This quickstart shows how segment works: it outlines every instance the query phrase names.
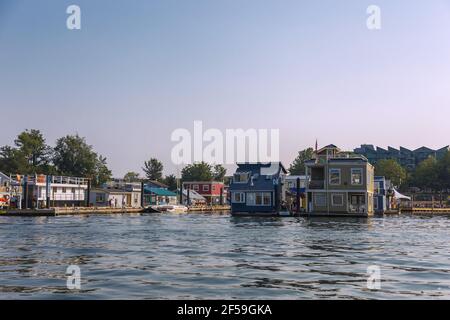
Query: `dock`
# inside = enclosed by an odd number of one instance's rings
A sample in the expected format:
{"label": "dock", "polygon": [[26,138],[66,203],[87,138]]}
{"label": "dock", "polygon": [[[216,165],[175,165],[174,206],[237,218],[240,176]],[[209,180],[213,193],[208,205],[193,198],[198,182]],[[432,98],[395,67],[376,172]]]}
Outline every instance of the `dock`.
{"label": "dock", "polygon": [[0,213],[0,216],[9,216],[32,217],[46,217],[66,215],[76,215],[99,214],[117,214],[136,213],[140,213],[144,210],[140,208],[124,208],[84,207],[60,207],[62,208],[38,209],[22,209],[24,210],[17,209],[7,210]]}

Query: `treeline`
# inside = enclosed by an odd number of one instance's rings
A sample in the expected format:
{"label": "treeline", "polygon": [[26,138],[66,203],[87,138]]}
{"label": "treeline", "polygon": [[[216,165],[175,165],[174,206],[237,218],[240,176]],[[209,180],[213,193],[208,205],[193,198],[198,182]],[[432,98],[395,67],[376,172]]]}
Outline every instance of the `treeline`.
{"label": "treeline", "polygon": [[94,151],[92,146],[87,144],[85,138],[81,137],[77,134],[73,135],[68,135],[57,139],[54,147],[50,147],[47,143],[43,135],[39,130],[32,129],[26,130],[19,134],[15,140],[13,146],[7,145],[0,147],[0,171],[6,174],[37,174],[74,176],[90,178],[94,185],[99,185],[111,178],[112,173],[107,166],[107,159]]}
{"label": "treeline", "polygon": [[[136,182],[144,180],[153,180],[161,182],[167,185],[171,191],[177,189],[177,179],[174,174],[163,177],[163,173],[164,167],[161,161],[155,158],[151,158],[150,160],[144,162],[142,169],[144,173],[144,177],[142,177],[136,172],[131,171],[125,174],[124,179],[129,182]],[[214,166],[204,162],[199,162],[184,167],[181,172],[181,177],[182,181],[225,181],[226,169],[220,164]]]}
{"label": "treeline", "polygon": [[[57,139],[54,147],[49,146],[40,130],[31,129],[21,132],[14,141],[13,146],[7,145],[0,147],[0,171],[6,174],[37,174],[73,176],[90,178],[94,185],[100,185],[111,179],[112,173],[108,167],[106,158],[94,151],[93,147],[87,143],[85,138],[78,135],[68,135]],[[177,178],[173,175],[163,176],[164,165],[154,157],[143,163],[142,171],[145,175],[141,177],[139,173],[131,171],[124,175],[124,180],[131,182],[136,182],[144,180],[154,180],[164,183],[172,190],[177,189]],[[181,173],[183,181],[225,181],[226,169],[221,165],[213,165],[203,162],[185,166]]]}
{"label": "treeline", "polygon": [[[375,168],[375,175],[380,176],[384,176],[392,181],[395,186],[403,190],[410,188],[418,188],[422,190],[431,190],[434,192],[441,192],[450,189],[450,150],[444,156],[439,159],[431,156],[417,165],[414,170],[408,170],[400,165],[396,160],[392,159],[381,160],[376,163]],[[308,148],[299,152],[297,156],[290,166],[289,169],[290,174],[297,175],[301,175],[305,174],[305,161],[311,159],[314,153],[313,148]]]}

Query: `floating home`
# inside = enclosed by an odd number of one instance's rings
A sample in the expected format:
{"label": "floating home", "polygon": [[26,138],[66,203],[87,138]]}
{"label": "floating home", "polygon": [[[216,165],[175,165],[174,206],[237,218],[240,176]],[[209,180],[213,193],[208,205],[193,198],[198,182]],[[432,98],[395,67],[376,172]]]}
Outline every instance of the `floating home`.
{"label": "floating home", "polygon": [[15,205],[17,208],[28,209],[34,208],[39,209],[50,207],[77,206],[85,206],[87,201],[86,196],[89,186],[89,180],[84,178],[62,176],[40,175],[17,175],[15,180],[11,180],[10,184],[13,190],[19,190],[14,198],[18,199]]}
{"label": "floating home", "polygon": [[234,215],[250,215],[275,216],[280,214],[281,204],[284,201],[285,193],[283,189],[283,182],[287,172],[281,162],[274,162],[270,163],[237,163],[238,167],[232,178],[229,189],[231,200],[231,213]]}
{"label": "floating home", "polygon": [[182,184],[184,190],[188,189],[196,192],[206,199],[206,204],[211,205],[220,205],[225,203],[226,199],[226,194],[224,184],[223,182],[213,181],[187,181]]}
{"label": "floating home", "polygon": [[353,154],[349,152],[342,152],[334,145],[328,145],[315,152],[314,158],[305,162],[307,176],[309,181],[306,188],[307,214],[311,216],[350,216],[367,217],[373,215],[374,211],[374,168],[364,156]]}

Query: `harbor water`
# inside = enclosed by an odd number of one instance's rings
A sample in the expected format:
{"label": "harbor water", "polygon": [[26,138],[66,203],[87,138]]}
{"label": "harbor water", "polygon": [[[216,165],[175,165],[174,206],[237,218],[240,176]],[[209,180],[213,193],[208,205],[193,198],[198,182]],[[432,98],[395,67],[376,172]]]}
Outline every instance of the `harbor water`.
{"label": "harbor water", "polygon": [[[226,214],[191,213],[187,214],[133,214],[42,217],[0,217],[0,299],[269,299],[450,299],[450,217],[395,216],[365,219],[349,218],[265,218],[233,217]],[[80,289],[72,289],[67,286],[67,268],[72,265],[80,269]],[[379,289],[370,287],[368,269],[379,269]]]}

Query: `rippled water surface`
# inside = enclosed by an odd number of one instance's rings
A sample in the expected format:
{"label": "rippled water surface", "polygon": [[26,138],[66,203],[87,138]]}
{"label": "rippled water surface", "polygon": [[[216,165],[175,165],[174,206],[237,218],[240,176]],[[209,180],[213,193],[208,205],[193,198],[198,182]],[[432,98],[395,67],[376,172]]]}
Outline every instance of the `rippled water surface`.
{"label": "rippled water surface", "polygon": [[[389,299],[450,298],[450,217],[421,217],[401,216],[365,219],[295,218],[239,218],[216,214],[160,215],[124,215],[67,216],[39,218],[0,217],[0,298],[82,299],[116,299],[120,298],[159,299],[185,298],[190,299],[214,298],[271,299]],[[81,268],[81,290],[69,290],[66,286],[66,268],[74,264]],[[367,266],[378,265],[381,271],[381,290],[367,290]]]}

